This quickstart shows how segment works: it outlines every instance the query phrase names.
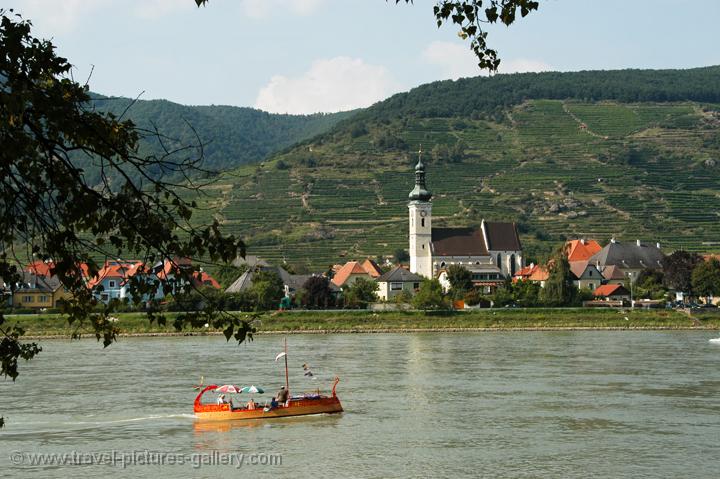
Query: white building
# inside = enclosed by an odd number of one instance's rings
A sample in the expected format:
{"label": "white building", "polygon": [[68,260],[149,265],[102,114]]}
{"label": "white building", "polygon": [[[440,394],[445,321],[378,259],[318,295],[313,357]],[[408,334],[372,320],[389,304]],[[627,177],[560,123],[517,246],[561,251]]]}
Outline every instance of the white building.
{"label": "white building", "polygon": [[463,266],[471,272],[475,285],[490,288],[511,277],[524,266],[520,241],[515,223],[501,222],[487,222],[483,220],[479,229],[467,228],[432,228],[432,195],[426,186],[424,165],[420,158],[415,168],[415,186],[409,195],[409,235],[410,271],[428,278],[440,278],[442,282],[447,283],[444,272],[447,267],[454,264]]}

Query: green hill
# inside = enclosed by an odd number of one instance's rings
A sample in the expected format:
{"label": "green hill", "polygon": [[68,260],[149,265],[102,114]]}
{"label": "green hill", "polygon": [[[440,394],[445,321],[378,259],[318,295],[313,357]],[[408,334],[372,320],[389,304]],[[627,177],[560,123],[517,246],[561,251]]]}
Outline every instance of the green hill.
{"label": "green hill", "polygon": [[[235,168],[241,165],[260,162],[269,155],[297,142],[315,136],[332,128],[339,121],[350,116],[355,112],[345,112],[330,114],[297,115],[273,114],[256,109],[230,106],[186,106],[164,100],[136,101],[126,98],[111,98],[93,93],[92,106],[98,110],[131,119],[141,129],[159,132],[163,137],[163,145],[151,133],[140,143],[141,153],[145,155],[163,155],[163,146],[171,150],[201,144],[204,160],[200,166],[205,169],[219,171]],[[99,173],[90,161],[84,161],[83,166],[91,183],[99,179]],[[200,149],[191,148],[171,157],[178,159],[185,157],[196,158],[200,156]]]}
{"label": "green hill", "polygon": [[432,83],[390,98],[341,122],[329,131],[281,152],[262,166],[246,166],[222,177],[208,193],[199,219],[212,214],[223,219],[227,231],[243,235],[251,252],[272,260],[318,269],[343,259],[392,254],[397,248],[407,248],[407,195],[413,184],[412,168],[421,144],[428,169],[428,185],[434,194],[433,207],[435,225],[478,225],[482,218],[519,221],[523,243],[532,257],[541,258],[566,238],[585,237],[606,241],[611,238],[660,242],[665,249],[720,250],[720,67],[687,70],[554,73],[507,75]]}

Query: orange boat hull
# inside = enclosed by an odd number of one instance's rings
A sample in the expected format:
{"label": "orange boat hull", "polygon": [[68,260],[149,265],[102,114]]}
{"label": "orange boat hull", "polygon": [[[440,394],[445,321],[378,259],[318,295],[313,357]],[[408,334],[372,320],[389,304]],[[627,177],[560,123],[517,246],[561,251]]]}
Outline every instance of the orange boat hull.
{"label": "orange boat hull", "polygon": [[315,399],[292,399],[287,406],[281,405],[266,411],[260,404],[255,410],[241,409],[231,409],[230,404],[196,404],[194,409],[195,415],[199,420],[210,421],[244,420],[263,419],[297,416],[316,414],[341,413],[343,409],[341,404],[337,396],[330,397],[322,397]]}

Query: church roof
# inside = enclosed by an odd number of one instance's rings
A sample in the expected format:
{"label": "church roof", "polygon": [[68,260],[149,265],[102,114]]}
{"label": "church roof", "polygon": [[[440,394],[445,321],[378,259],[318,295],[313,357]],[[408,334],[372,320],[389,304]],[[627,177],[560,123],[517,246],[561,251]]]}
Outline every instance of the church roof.
{"label": "church roof", "polygon": [[485,244],[484,238],[481,230],[470,228],[432,228],[432,251],[434,256],[486,256],[489,254]]}
{"label": "church roof", "polygon": [[485,229],[487,233],[488,244],[486,249],[494,251],[518,251],[522,249],[521,246],[520,241],[515,223],[501,222],[485,222]]}

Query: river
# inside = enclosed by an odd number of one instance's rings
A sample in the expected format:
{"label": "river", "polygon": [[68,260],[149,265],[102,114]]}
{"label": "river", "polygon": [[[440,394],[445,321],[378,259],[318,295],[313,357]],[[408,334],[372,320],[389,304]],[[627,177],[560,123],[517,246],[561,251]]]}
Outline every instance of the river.
{"label": "river", "polygon": [[[95,341],[42,340],[43,352],[29,363],[22,362],[18,381],[0,380],[1,413],[7,424],[0,432],[0,470],[14,477],[254,477],[499,477],[610,477],[717,477],[720,446],[720,346],[708,343],[709,332],[583,332],[540,332],[298,335],[289,336],[291,389],[295,393],[328,388],[334,374],[342,378],[337,390],[346,410],[345,414],[204,425],[192,417],[193,387],[203,374],[206,383],[254,384],[274,393],[284,382],[284,368],[273,360],[282,347],[282,337],[269,334],[239,346],[220,337],[125,338],[105,350]],[[52,454],[74,464],[30,465]],[[308,362],[317,380],[303,376],[302,364]]]}

